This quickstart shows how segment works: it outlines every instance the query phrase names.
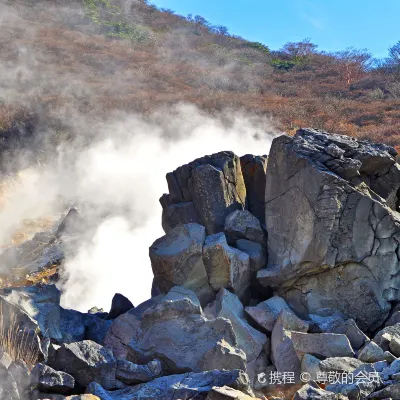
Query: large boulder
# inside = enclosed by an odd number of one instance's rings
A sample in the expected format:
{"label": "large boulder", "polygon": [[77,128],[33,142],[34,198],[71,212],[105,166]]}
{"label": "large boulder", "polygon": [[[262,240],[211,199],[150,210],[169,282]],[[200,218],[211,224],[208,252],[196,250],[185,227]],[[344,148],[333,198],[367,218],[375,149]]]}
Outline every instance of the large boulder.
{"label": "large boulder", "polygon": [[39,363],[33,369],[30,376],[31,380],[31,385],[36,389],[42,392],[50,393],[52,392],[62,394],[66,394],[70,392],[74,389],[75,382],[74,378],[70,375],[66,373],[61,371],[57,371],[50,367],[46,365]]}
{"label": "large boulder", "polygon": [[118,357],[125,356],[128,360],[138,364],[146,363],[156,358],[162,362],[163,369],[168,373],[180,373],[189,371],[198,372],[219,368],[228,370],[239,369],[246,370],[246,356],[237,346],[237,341],[231,322],[223,318],[207,319],[204,315],[198,299],[192,291],[181,287],[172,288],[167,295],[157,301],[140,315],[132,313],[123,315],[116,319],[107,336],[106,343]]}
{"label": "large boulder", "polygon": [[134,308],[134,306],[130,300],[121,294],[120,293],[116,293],[113,298],[112,301],[110,312],[108,314],[107,319],[114,319],[120,315],[125,313],[129,311],[130,309]]}
{"label": "large boulder", "polygon": [[392,302],[400,299],[400,292],[395,289],[400,283],[400,265],[397,252],[400,239],[400,215],[398,211],[398,189],[400,185],[400,168],[393,157],[397,154],[393,148],[319,131],[304,129],[298,131],[294,137],[282,136],[274,139],[269,158],[266,181],[265,213],[268,230],[268,248],[269,260],[267,269],[259,271],[258,277],[265,286],[273,286],[288,302],[298,315],[304,318],[309,314],[318,314],[318,310],[328,308],[340,311],[354,320],[363,331],[376,329],[383,323],[389,312]]}
{"label": "large boulder", "polygon": [[104,387],[108,389],[115,389],[115,383],[116,361],[110,350],[90,340],[84,340],[84,341],[67,344],[57,345],[51,345],[49,349],[49,354],[47,364],[56,371],[62,371],[72,375],[77,383],[83,387],[88,386],[90,382],[95,381],[99,383]]}
{"label": "large boulder", "polygon": [[138,365],[126,360],[121,360],[121,359],[117,361],[116,376],[117,379],[126,384],[131,385],[147,382],[152,380],[162,375],[162,368],[161,364],[158,360],[154,360],[145,365]]}
{"label": "large boulder", "polygon": [[249,381],[248,377],[244,372],[239,370],[227,371],[214,370],[200,373],[189,373],[178,375],[165,376],[144,384],[120,390],[110,392],[103,389],[98,383],[94,382],[87,388],[86,392],[93,394],[104,400],[119,400],[123,399],[136,400],[148,400],[152,399],[163,400],[178,400],[203,399],[215,387],[219,387],[228,386],[244,393],[252,395],[252,392],[249,386]]}
{"label": "large boulder", "polygon": [[[208,234],[223,232],[226,217],[233,211],[246,208],[246,190],[241,169],[240,160],[233,152],[221,152],[197,159],[190,163],[182,166],[167,175],[169,194],[163,197],[162,204],[164,209],[163,224],[167,230],[171,227],[192,222],[198,222],[198,218],[206,228]],[[191,202],[194,206],[194,210],[190,204],[182,205],[178,208],[173,205]]]}
{"label": "large boulder", "polygon": [[60,292],[55,285],[37,285],[8,289],[3,289],[0,293],[0,307],[2,311],[2,317],[5,324],[9,323],[12,321],[21,329],[27,331],[33,331],[40,329],[43,336],[58,340],[62,340],[62,334],[60,328]]}
{"label": "large boulder", "polygon": [[230,321],[232,325],[237,341],[237,346],[246,353],[247,362],[249,363],[257,359],[267,341],[267,339],[265,335],[254,328],[246,321],[244,308],[237,296],[225,289],[221,289],[217,296],[215,303],[215,317],[224,318]]}
{"label": "large boulder", "polygon": [[150,248],[150,257],[154,278],[154,284],[162,294],[166,294],[173,286],[183,286],[194,291],[204,305],[213,299],[214,293],[208,282],[209,281],[203,261],[203,246],[206,236],[204,227],[197,224],[190,223],[185,225],[180,225],[170,231],[164,236],[154,242]]}
{"label": "large boulder", "polygon": [[217,292],[222,288],[230,289],[234,293],[244,302],[249,301],[250,275],[250,258],[248,254],[239,250],[229,246],[224,233],[217,233],[207,237],[203,249],[203,259],[210,284],[213,290]]}
{"label": "large boulder", "polygon": [[260,224],[259,220],[247,210],[236,210],[227,216],[225,223],[225,232],[227,237],[230,244],[235,244],[237,240],[241,239],[245,239],[264,244],[265,240],[265,236]]}

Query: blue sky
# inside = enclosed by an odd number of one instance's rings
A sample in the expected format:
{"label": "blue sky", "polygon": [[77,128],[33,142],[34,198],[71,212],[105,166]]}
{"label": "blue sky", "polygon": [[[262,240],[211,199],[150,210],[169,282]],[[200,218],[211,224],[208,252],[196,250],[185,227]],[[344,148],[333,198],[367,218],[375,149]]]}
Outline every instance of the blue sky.
{"label": "blue sky", "polygon": [[304,38],[310,38],[312,42],[317,44],[320,50],[331,51],[341,50],[347,47],[368,48],[375,57],[385,57],[389,47],[400,41],[399,19],[400,15],[400,0],[153,0],[152,3],[159,7],[170,8],[180,14],[199,14],[215,25],[223,25],[229,28],[230,32],[241,36],[249,40],[262,42],[272,49],[277,49],[287,42],[299,41]]}

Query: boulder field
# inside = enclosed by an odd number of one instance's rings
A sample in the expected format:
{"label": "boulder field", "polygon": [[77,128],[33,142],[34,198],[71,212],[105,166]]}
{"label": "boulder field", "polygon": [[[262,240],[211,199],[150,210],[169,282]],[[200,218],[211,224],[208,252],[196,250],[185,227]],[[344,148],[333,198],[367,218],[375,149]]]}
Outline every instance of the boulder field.
{"label": "boulder field", "polygon": [[[179,167],[166,175],[169,192],[161,197],[163,236],[150,245],[149,254],[154,277],[151,298],[136,306],[119,293],[115,295],[109,313],[95,308],[86,313],[60,307],[60,293],[55,284],[12,287],[0,291],[0,301],[3,336],[9,328],[24,351],[11,352],[8,348],[0,349],[0,400],[49,399],[153,400],[306,399],[334,400],[345,399],[400,399],[400,166],[396,161],[397,152],[391,147],[311,129],[301,129],[292,137],[282,135],[274,139],[269,155],[240,157],[228,151],[206,156]],[[67,258],[69,244],[79,239],[83,217],[72,209],[57,227],[3,253],[0,261],[8,271],[22,264],[30,271],[40,271]]]}

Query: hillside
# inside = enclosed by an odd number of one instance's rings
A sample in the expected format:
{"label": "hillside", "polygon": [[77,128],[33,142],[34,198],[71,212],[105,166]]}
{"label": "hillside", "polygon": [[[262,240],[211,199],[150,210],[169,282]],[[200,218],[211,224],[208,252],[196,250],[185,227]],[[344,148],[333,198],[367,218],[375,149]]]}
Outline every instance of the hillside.
{"label": "hillside", "polygon": [[[199,16],[181,17],[168,10],[160,10],[143,0],[89,0],[59,1],[2,0],[0,27],[5,34],[0,36],[0,125],[3,149],[12,148],[22,140],[31,149],[46,143],[56,144],[80,135],[77,121],[83,116],[93,120],[106,118],[115,111],[139,112],[144,115],[179,102],[191,103],[212,114],[225,110],[242,110],[270,117],[278,130],[293,134],[298,127],[307,126],[382,142],[395,146],[399,146],[400,110],[400,79],[397,61],[398,49],[392,49],[392,58],[376,63],[366,51],[350,49],[334,54],[327,53],[306,40],[300,43],[288,43],[283,49],[271,51],[266,44],[250,42],[229,34],[223,26],[215,27]],[[38,142],[36,132],[47,132]]]}

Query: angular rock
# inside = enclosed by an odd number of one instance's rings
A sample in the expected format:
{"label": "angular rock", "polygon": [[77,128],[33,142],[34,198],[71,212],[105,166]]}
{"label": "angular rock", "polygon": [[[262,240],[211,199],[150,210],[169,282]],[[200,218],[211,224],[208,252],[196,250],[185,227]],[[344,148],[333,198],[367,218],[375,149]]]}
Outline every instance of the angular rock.
{"label": "angular rock", "polygon": [[225,387],[213,387],[211,391],[207,394],[206,400],[250,400],[255,398],[235,389],[233,389],[227,386],[223,386]]}
{"label": "angular rock", "polygon": [[390,385],[376,392],[372,393],[368,396],[368,399],[378,400],[379,399],[399,399],[400,397],[400,383],[396,383],[392,385]]}
{"label": "angular rock", "polygon": [[[275,296],[265,301],[260,303],[256,306],[252,307],[246,307],[245,311],[256,324],[261,328],[266,331],[271,332],[274,326],[275,322],[278,317],[279,313],[283,310],[288,310],[288,312],[292,312],[289,306],[284,299],[278,296]],[[308,325],[305,321],[297,320],[301,331],[308,329]]]}
{"label": "angular rock", "polygon": [[248,376],[241,370],[225,371],[214,370],[212,371],[197,373],[189,373],[178,375],[165,376],[144,384],[120,390],[109,392],[105,391],[97,382],[92,382],[85,392],[96,395],[103,400],[119,400],[123,399],[136,400],[154,399],[161,400],[187,400],[205,397],[214,387],[220,387],[227,386],[240,391],[246,394],[253,395],[249,385],[249,381]]}
{"label": "angular rock", "polygon": [[24,398],[26,390],[28,390],[30,383],[29,369],[24,361],[20,360],[17,360],[12,362],[8,368],[9,374],[10,372],[15,381],[17,385],[20,397],[22,399]]}
{"label": "angular rock", "polygon": [[[393,148],[318,131],[302,129],[293,137],[281,136],[274,139],[269,158],[266,181],[266,224],[268,228],[268,266],[265,272],[259,271],[259,277],[266,286],[273,284],[275,289],[284,296],[297,315],[305,319],[308,314],[318,314],[318,310],[325,308],[335,309],[354,319],[362,331],[372,331],[380,326],[388,315],[392,302],[399,300],[400,292],[393,289],[400,286],[400,265],[396,252],[396,243],[400,233],[400,215],[391,209],[398,203],[397,190],[400,184],[400,170],[394,158],[396,153]],[[388,191],[388,178],[392,187]]]}
{"label": "angular rock", "polygon": [[236,247],[243,252],[247,253],[250,258],[250,267],[251,273],[255,275],[260,269],[266,266],[267,258],[266,251],[261,244],[253,241],[242,239],[236,240]]}
{"label": "angular rock", "polygon": [[223,288],[232,290],[242,301],[246,302],[249,298],[250,276],[250,260],[248,254],[229,246],[223,233],[217,233],[206,238],[203,250],[203,259],[211,287],[216,292]]}
{"label": "angular rock", "polygon": [[11,374],[4,365],[0,363],[0,399],[9,400],[20,400],[17,384],[15,380]]}
{"label": "angular rock", "polygon": [[389,351],[389,345],[392,339],[396,337],[396,338],[400,338],[400,323],[391,326],[387,326],[381,330],[374,336],[373,341],[375,343],[385,351]]}
{"label": "angular rock", "polygon": [[116,374],[116,378],[128,385],[131,385],[148,382],[158,377],[162,374],[162,368],[161,364],[158,360],[154,360],[149,363],[145,365],[138,365],[126,360],[118,360],[117,363]]}
{"label": "angular rock", "polygon": [[377,344],[372,341],[370,341],[362,348],[358,354],[358,359],[364,362],[368,362],[371,363],[384,360],[384,352]]}
{"label": "angular rock", "polygon": [[62,335],[60,329],[60,292],[55,285],[36,285],[2,290],[0,296],[0,306],[2,310],[4,322],[16,320],[14,321],[22,330],[33,331],[39,328],[43,336],[58,340],[62,340]]}
{"label": "angular rock", "polygon": [[263,386],[258,378],[260,374],[265,374],[268,378],[268,368],[272,367],[269,356],[269,351],[265,349],[265,348],[268,343],[264,346],[264,351],[261,352],[258,358],[248,363],[247,362],[246,371],[250,379],[251,387],[257,390],[261,389]]}
{"label": "angular rock", "polygon": [[208,234],[212,234],[223,231],[226,217],[235,210],[240,210],[246,208],[246,190],[241,169],[239,158],[231,152],[222,152],[197,159],[186,165],[181,166],[172,173],[167,174],[167,179],[169,190],[169,205],[185,202],[193,202],[195,208],[198,216],[201,222],[206,228]]}
{"label": "angular rock", "polygon": [[217,296],[216,303],[216,316],[219,318],[226,318],[231,322],[237,341],[237,346],[245,352],[248,363],[255,360],[260,354],[267,340],[266,336],[248,324],[245,318],[244,308],[237,296],[225,289],[221,289]]}
{"label": "angular rock", "polygon": [[332,357],[324,359],[320,362],[319,367],[323,372],[332,372],[347,373],[351,373],[358,368],[365,364],[362,361],[354,358],[348,357]]}
{"label": "angular rock", "polygon": [[225,232],[228,242],[233,245],[237,240],[241,239],[245,239],[259,243],[264,244],[265,240],[265,236],[260,224],[259,220],[247,210],[236,210],[227,216],[225,223]]}
{"label": "angular rock", "polygon": [[120,315],[125,313],[129,311],[130,309],[134,308],[134,306],[131,302],[131,301],[121,294],[117,293],[113,296],[111,308],[109,313],[107,319],[114,319]]}
{"label": "angular rock", "polygon": [[188,202],[184,202],[176,204],[166,204],[163,206],[162,219],[162,226],[165,233],[167,233],[176,227],[182,225],[192,223],[200,224],[202,223],[199,217],[192,201]]}
{"label": "angular rock", "polygon": [[346,317],[342,313],[335,311],[327,309],[319,309],[319,315],[311,314],[309,316],[312,321],[318,326],[319,330],[323,333],[340,333],[334,331],[346,321]]}
{"label": "angular rock", "polygon": [[66,373],[61,371],[57,371],[50,367],[46,365],[40,363],[35,366],[30,375],[31,381],[31,385],[36,389],[43,392],[52,393],[66,394],[70,392],[74,388],[75,384],[74,378],[70,375]]}
{"label": "angular rock", "polygon": [[330,392],[324,390],[319,388],[317,384],[315,384],[310,383],[305,385],[300,389],[298,390],[293,398],[293,400],[307,400],[311,399],[320,400],[335,400],[338,398],[337,397],[334,393]]}
{"label": "angular rock", "polygon": [[393,337],[389,344],[389,348],[390,350],[396,357],[400,357],[400,338],[396,337]]}
{"label": "angular rock", "polygon": [[260,221],[262,225],[265,225],[265,194],[266,172],[268,160],[268,156],[255,156],[248,154],[240,158],[242,172],[246,188],[248,205],[249,211]]}
{"label": "angular rock", "polygon": [[81,233],[84,226],[84,219],[76,208],[71,208],[67,214],[61,222],[58,227],[55,235],[57,238],[61,237],[65,235],[75,235]]}
{"label": "angular rock", "polygon": [[308,353],[320,357],[353,357],[354,353],[349,342],[349,341],[345,335],[339,334],[320,333],[312,334],[301,332],[292,332],[291,338],[295,351],[300,355]]}
{"label": "angular rock", "polygon": [[203,261],[203,246],[206,236],[204,227],[197,224],[187,224],[178,226],[159,239],[154,242],[150,249],[150,258],[156,286],[165,295],[173,286],[183,286],[194,291],[204,305],[213,299],[214,293],[209,285],[209,281]]}
{"label": "angular rock", "polygon": [[391,315],[385,323],[385,327],[388,326],[392,326],[397,324],[400,323],[400,311],[396,311]]}
{"label": "angular rock", "polygon": [[84,317],[83,313],[74,310],[66,309],[60,307],[60,329],[62,336],[60,342],[69,343],[79,341],[85,340],[85,330]]}
{"label": "angular rock", "polygon": [[[139,318],[133,314],[124,319],[124,323],[120,324],[118,320],[127,314],[121,316],[115,320],[116,329],[111,328],[110,334],[106,340],[106,344],[112,348],[114,354],[122,353],[121,348],[126,350],[125,357],[132,362],[140,364],[146,363],[156,358],[160,360],[166,373],[177,373],[189,371],[198,372],[218,367],[229,370],[236,369],[245,369],[246,356],[237,346],[237,341],[231,322],[223,318],[217,318],[210,320],[204,317],[200,304],[194,293],[187,289],[180,287],[172,288],[167,295],[145,310]],[[118,337],[117,341],[114,335]]]}
{"label": "angular rock", "polygon": [[63,371],[73,376],[76,382],[85,388],[90,382],[95,381],[99,383],[104,387],[112,390],[115,386],[115,379],[116,361],[111,351],[104,347],[90,340],[83,340],[85,341],[67,344],[63,344],[60,346],[53,345],[49,350],[49,355],[47,363],[50,367],[58,371]]}
{"label": "angular rock", "polygon": [[342,323],[337,326],[332,332],[333,333],[341,334],[345,334],[349,340],[352,347],[357,350],[361,348],[369,339],[358,327],[353,319],[349,319]]}
{"label": "angular rock", "polygon": [[302,359],[301,362],[301,371],[302,373],[307,372],[312,380],[316,381],[318,378],[321,371],[320,365],[321,361],[317,358],[309,354],[305,354]]}
{"label": "angular rock", "polygon": [[301,369],[300,361],[293,346],[292,335],[294,330],[302,330],[306,332],[307,328],[303,326],[302,321],[297,318],[294,314],[286,309],[283,309],[280,313],[272,331],[271,340],[271,358],[278,372],[293,372],[297,380]]}

